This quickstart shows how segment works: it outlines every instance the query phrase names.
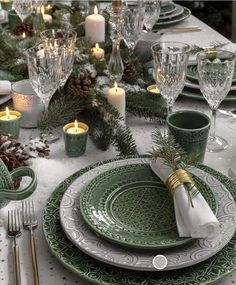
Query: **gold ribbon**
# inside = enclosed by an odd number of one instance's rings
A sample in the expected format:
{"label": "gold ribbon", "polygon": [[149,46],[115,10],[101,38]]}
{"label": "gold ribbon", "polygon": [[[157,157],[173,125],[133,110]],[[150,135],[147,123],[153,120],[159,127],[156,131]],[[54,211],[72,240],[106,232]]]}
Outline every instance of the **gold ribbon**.
{"label": "gold ribbon", "polygon": [[205,47],[204,50],[206,54],[207,59],[211,60],[212,62],[216,57],[216,49],[213,47]]}
{"label": "gold ribbon", "polygon": [[166,184],[168,188],[172,195],[173,196],[175,191],[179,186],[184,184],[187,183],[192,186],[194,185],[192,178],[192,177],[186,170],[182,169],[177,169],[167,177]]}

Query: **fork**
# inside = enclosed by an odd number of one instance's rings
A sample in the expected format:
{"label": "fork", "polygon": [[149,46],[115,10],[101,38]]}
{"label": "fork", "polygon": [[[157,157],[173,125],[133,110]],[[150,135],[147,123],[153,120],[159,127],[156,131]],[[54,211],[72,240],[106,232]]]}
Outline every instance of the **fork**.
{"label": "fork", "polygon": [[30,231],[30,241],[31,251],[32,263],[34,279],[34,285],[39,285],[39,278],[37,261],[36,246],[35,242],[34,229],[36,229],[38,225],[37,219],[35,213],[33,201],[23,201],[22,204],[23,224],[23,226],[25,229]]}
{"label": "fork", "polygon": [[16,239],[17,238],[21,235],[21,226],[20,211],[18,210],[10,210],[12,211],[8,211],[8,237],[13,239],[14,257],[15,269],[16,285],[21,285],[21,278],[20,263],[20,259],[19,248],[17,244]]}

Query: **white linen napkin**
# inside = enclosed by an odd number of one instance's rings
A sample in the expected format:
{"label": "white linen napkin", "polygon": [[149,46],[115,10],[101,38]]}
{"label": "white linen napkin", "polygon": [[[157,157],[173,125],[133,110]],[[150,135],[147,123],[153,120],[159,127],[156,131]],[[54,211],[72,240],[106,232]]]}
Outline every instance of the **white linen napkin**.
{"label": "white linen napkin", "polygon": [[7,95],[11,93],[11,85],[10,81],[4,80],[0,80],[0,95]]}
{"label": "white linen napkin", "polygon": [[[201,238],[212,237],[218,234],[220,229],[220,224],[216,217],[200,192],[192,199],[194,208],[192,208],[189,197],[183,185],[180,185],[175,191],[173,197],[174,201],[174,205],[176,220],[177,227],[180,237],[186,237]],[[151,167],[155,174],[159,176],[161,180],[165,183],[168,176],[173,172],[172,169],[165,165],[162,159],[158,158],[151,162]]]}

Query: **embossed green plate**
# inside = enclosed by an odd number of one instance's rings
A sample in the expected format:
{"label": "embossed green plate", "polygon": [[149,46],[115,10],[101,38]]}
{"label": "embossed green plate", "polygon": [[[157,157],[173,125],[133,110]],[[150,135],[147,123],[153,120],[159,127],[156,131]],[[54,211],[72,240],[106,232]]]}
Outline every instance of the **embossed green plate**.
{"label": "embossed green plate", "polygon": [[[122,269],[109,265],[107,265],[94,259],[80,251],[77,247],[70,242],[63,231],[60,222],[59,210],[61,199],[66,189],[81,175],[94,168],[112,161],[105,161],[85,168],[75,173],[62,182],[51,195],[45,206],[43,217],[43,228],[45,237],[49,247],[57,259],[67,268],[93,284],[108,285],[122,285],[120,284],[138,285],[142,284],[149,285],[209,285],[219,280],[229,274],[236,269],[236,236],[218,253],[209,259],[192,267],[174,271],[158,272],[140,272],[132,270]],[[222,174],[206,166],[200,166],[200,168],[217,178],[231,193],[236,200],[236,185],[228,178]]]}
{"label": "embossed green plate", "polygon": [[176,5],[173,3],[169,3],[168,5],[162,6],[161,7],[160,15],[167,15],[173,13],[176,9]]}
{"label": "embossed green plate", "polygon": [[[198,76],[197,65],[195,64],[189,64],[187,68],[187,70],[186,77],[195,82],[198,82]],[[234,82],[232,83],[236,82],[236,69],[235,69],[232,82]]]}
{"label": "embossed green plate", "polygon": [[[153,172],[148,164],[133,164],[119,167],[109,170],[99,175],[95,178],[82,190],[80,198],[80,210],[83,217],[87,224],[99,235],[113,242],[134,248],[157,249],[168,248],[185,244],[193,240],[192,238],[180,238],[177,231],[174,211],[173,200],[166,187],[161,181]],[[195,181],[199,189],[215,213],[217,208],[217,203],[210,187],[201,180],[195,177]]]}

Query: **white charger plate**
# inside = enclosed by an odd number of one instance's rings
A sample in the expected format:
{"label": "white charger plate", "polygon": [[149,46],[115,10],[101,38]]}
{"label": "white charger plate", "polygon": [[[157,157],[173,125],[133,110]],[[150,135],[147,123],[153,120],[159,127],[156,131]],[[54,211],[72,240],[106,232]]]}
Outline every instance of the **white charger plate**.
{"label": "white charger plate", "polygon": [[[113,244],[97,236],[94,232],[89,229],[80,212],[80,194],[83,188],[87,186],[96,176],[107,171],[107,170],[129,164],[146,163],[150,163],[150,158],[131,158],[111,162],[95,168],[83,174],[71,184],[64,194],[60,206],[60,218],[61,224],[68,238],[82,251],[96,259],[115,266],[129,269],[145,271],[156,271],[152,263],[153,258],[161,252],[155,251],[146,251],[134,250]],[[167,267],[163,270],[172,270],[191,266],[209,258],[221,250],[230,240],[235,232],[236,226],[234,219],[236,214],[236,206],[233,198],[224,185],[211,175],[199,169],[195,169],[191,172],[199,177],[212,188],[214,188],[214,193],[218,202],[218,209],[217,218],[222,224],[222,231],[215,239],[197,239],[191,244],[162,251],[161,254],[167,258],[168,262]]]}

